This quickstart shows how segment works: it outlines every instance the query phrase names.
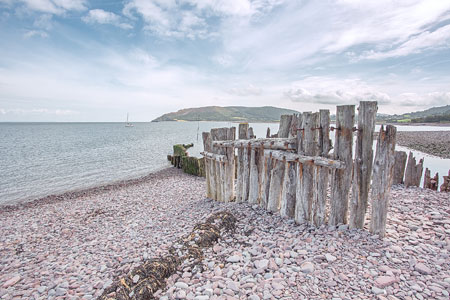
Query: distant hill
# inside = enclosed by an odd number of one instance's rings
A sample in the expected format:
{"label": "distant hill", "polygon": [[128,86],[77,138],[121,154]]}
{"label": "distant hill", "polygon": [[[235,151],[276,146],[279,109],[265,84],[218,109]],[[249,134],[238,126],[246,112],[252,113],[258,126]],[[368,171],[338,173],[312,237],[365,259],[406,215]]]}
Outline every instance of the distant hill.
{"label": "distant hill", "polygon": [[450,114],[450,104],[445,106],[437,107],[433,107],[429,109],[422,111],[418,111],[404,114],[400,115],[393,115],[386,119],[384,119],[388,122],[399,123],[422,122],[426,119],[430,122],[439,122],[441,118],[439,118]]}
{"label": "distant hill", "polygon": [[300,113],[294,110],[272,107],[273,106],[255,107],[231,106],[227,107],[213,106],[207,106],[209,107],[191,108],[183,109],[178,111],[165,114],[153,120],[152,122],[171,121],[222,121],[241,122],[239,121],[248,122],[275,122],[279,121],[281,115],[287,114]]}

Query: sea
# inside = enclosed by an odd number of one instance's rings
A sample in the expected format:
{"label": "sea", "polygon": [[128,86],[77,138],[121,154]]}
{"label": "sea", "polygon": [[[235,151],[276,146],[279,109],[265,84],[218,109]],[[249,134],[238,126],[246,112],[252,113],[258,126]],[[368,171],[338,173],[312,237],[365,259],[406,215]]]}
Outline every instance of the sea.
{"label": "sea", "polygon": [[[0,205],[14,204],[41,198],[46,196],[84,189],[125,180],[138,178],[170,166],[166,156],[172,153],[173,144],[195,144],[188,150],[189,155],[200,157],[200,152],[203,151],[202,132],[208,131],[212,128],[238,126],[238,124],[227,122],[147,122],[145,123],[134,123],[134,127],[125,127],[125,123],[0,123]],[[412,150],[416,157],[425,158],[425,166],[431,169],[432,174],[439,172],[442,181],[442,175],[446,174],[450,168],[450,161]],[[277,133],[279,123],[250,123],[257,137],[265,137],[268,126],[272,133]],[[397,126],[399,131],[423,131],[450,130],[450,127],[420,126]],[[410,151],[403,147],[397,146],[397,150]]]}

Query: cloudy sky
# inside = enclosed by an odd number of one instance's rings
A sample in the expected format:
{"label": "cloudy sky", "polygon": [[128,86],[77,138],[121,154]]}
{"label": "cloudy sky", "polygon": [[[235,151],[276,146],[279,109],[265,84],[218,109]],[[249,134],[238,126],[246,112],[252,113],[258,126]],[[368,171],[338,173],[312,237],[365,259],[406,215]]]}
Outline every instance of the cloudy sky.
{"label": "cloudy sky", "polygon": [[164,113],[184,108],[214,105],[276,106],[306,111],[328,108],[334,111],[336,104],[354,104],[361,100],[378,100],[380,113],[401,113],[450,104],[450,0],[408,0],[388,1],[326,0],[322,1],[278,0],[0,0],[0,121],[123,121],[128,111],[133,121],[148,121]]}

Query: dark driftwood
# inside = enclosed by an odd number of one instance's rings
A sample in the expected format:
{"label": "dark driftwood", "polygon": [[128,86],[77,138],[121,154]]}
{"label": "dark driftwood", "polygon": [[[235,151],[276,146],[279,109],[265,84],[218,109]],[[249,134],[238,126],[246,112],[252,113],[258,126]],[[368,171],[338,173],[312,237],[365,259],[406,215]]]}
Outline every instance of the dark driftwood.
{"label": "dark driftwood", "polygon": [[418,161],[420,162],[416,164],[416,160],[412,153],[410,151],[409,155],[405,173],[405,178],[404,182],[406,187],[413,186],[417,186],[417,188],[420,184],[423,171],[423,163],[424,159],[423,158]]}
{"label": "dark driftwood", "polygon": [[350,188],[352,175],[352,156],[353,134],[353,130],[355,114],[355,105],[346,105],[344,106],[337,106],[336,121],[336,129],[334,153],[334,159],[344,161],[347,167],[343,170],[339,169],[334,170],[331,187],[331,202],[329,224],[332,225],[336,225],[342,223],[347,223],[348,205],[348,196]]}
{"label": "dark driftwood", "polygon": [[358,110],[358,123],[357,138],[355,150],[355,156],[353,172],[352,193],[352,197],[350,203],[350,210],[349,227],[362,229],[364,227],[365,215],[367,210],[371,176],[372,172],[373,152],[373,139],[377,109],[377,101],[361,101]]}
{"label": "dark driftwood", "polygon": [[393,184],[403,184],[405,180],[403,180],[405,172],[407,156],[406,152],[402,151],[395,151],[395,160],[394,167],[393,180]]}
{"label": "dark driftwood", "polygon": [[389,202],[389,195],[392,183],[393,168],[395,160],[396,127],[391,125],[386,125],[386,132],[382,126],[379,134],[376,148],[376,152],[373,169],[373,173],[372,192],[371,196],[372,200],[372,209],[370,225],[370,230],[372,234],[377,234],[381,237],[385,237],[387,215]]}

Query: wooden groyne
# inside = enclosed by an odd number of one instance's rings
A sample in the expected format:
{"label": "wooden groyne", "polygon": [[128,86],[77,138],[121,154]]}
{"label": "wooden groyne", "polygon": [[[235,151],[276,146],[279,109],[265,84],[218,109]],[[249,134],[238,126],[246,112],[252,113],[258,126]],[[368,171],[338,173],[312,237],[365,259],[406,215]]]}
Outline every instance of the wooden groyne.
{"label": "wooden groyne", "polygon": [[[272,136],[268,130],[267,138],[255,139],[251,128],[246,124],[239,124],[238,139],[235,139],[236,128],[219,128],[203,133],[203,137],[207,184],[207,196],[218,201],[233,201],[254,203],[271,212],[278,212],[285,217],[292,218],[298,223],[307,223],[317,226],[327,223],[331,225],[348,224],[352,228],[363,228],[369,200],[369,192],[372,185],[372,205],[370,231],[384,237],[388,204],[388,200],[394,169],[396,128],[390,125],[382,129],[378,137],[375,161],[372,149],[377,102],[364,102],[360,102],[358,126],[355,128],[355,105],[337,106],[336,127],[330,126],[330,113],[327,109],[315,113],[309,112],[281,117],[279,132]],[[332,131],[335,135],[334,150],[329,137]],[[355,160],[353,160],[353,147],[356,139]],[[352,196],[349,200],[350,190]]]}
{"label": "wooden groyne", "polygon": [[197,176],[206,177],[204,163],[205,159],[203,158],[190,157],[187,152],[187,149],[193,147],[193,144],[177,144],[173,146],[173,154],[166,157],[171,163],[175,167],[182,169],[185,173]]}

